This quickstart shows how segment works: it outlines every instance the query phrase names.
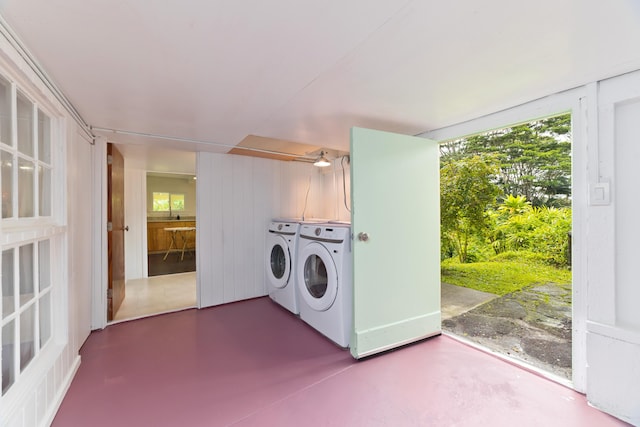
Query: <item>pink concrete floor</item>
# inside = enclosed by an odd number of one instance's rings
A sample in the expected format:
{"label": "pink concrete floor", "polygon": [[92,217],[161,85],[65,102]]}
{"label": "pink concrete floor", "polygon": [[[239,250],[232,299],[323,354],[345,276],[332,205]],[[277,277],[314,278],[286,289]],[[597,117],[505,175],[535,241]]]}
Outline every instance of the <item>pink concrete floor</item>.
{"label": "pink concrete floor", "polygon": [[366,360],[357,361],[295,317],[265,298],[261,298],[202,310],[191,310],[113,325],[90,336],[81,351],[82,363],[53,423],[56,427],[79,426],[204,426],[513,426],[621,426],[626,424],[589,406],[583,395],[445,336],[441,336]]}

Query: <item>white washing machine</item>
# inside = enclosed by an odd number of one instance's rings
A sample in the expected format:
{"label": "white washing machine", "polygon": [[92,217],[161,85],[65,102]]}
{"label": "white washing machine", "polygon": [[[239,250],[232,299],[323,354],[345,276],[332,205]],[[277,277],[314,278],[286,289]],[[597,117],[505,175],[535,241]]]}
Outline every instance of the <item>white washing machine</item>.
{"label": "white washing machine", "polygon": [[349,348],[352,326],[352,306],[353,296],[352,273],[351,228],[346,224],[308,224],[302,223],[299,234],[296,279],[298,290],[300,314],[301,319],[340,346]]}
{"label": "white washing machine", "polygon": [[295,271],[296,253],[300,223],[294,220],[281,220],[275,219],[269,225],[266,238],[266,260],[267,282],[269,295],[271,299],[291,312],[295,314],[299,314],[297,291],[295,283]]}

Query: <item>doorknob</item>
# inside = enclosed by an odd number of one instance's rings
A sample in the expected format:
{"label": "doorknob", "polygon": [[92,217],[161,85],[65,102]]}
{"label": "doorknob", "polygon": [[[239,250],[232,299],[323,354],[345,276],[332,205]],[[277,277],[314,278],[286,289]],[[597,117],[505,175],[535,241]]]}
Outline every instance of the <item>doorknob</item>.
{"label": "doorknob", "polygon": [[125,231],[129,231],[129,227],[127,226],[125,226],[121,229]]}
{"label": "doorknob", "polygon": [[364,232],[360,232],[358,235],[358,240],[365,242],[367,242],[369,240],[369,236],[368,233]]}

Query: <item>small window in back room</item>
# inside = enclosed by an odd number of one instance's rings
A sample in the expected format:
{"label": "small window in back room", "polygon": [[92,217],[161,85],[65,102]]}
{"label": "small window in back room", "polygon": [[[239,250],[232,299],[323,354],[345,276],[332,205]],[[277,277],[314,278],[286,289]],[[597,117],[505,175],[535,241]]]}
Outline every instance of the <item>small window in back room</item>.
{"label": "small window in back room", "polygon": [[184,211],[185,207],[185,198],[184,194],[172,194],[165,192],[153,192],[153,212],[165,212]]}
{"label": "small window in back room", "polygon": [[171,194],[170,196],[170,200],[171,210],[174,211],[184,211],[185,205],[185,198],[184,194]]}
{"label": "small window in back room", "polygon": [[169,193],[157,192],[153,192],[153,212],[160,211],[169,211]]}

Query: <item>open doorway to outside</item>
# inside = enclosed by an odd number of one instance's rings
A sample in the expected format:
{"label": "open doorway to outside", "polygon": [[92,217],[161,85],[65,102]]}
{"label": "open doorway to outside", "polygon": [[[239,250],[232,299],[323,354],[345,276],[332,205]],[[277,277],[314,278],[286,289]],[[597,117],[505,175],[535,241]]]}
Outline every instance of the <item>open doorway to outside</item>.
{"label": "open doorway to outside", "polygon": [[110,321],[116,322],[185,309],[197,306],[195,237],[196,223],[196,186],[195,153],[138,146],[117,144],[124,158],[124,215],[128,230],[125,234],[125,296],[121,305]]}
{"label": "open doorway to outside", "polygon": [[550,374],[563,381],[571,380],[572,317],[571,248],[572,213],[571,206],[571,115],[565,114],[508,127],[461,139],[452,140],[441,145],[442,329],[446,331]]}

